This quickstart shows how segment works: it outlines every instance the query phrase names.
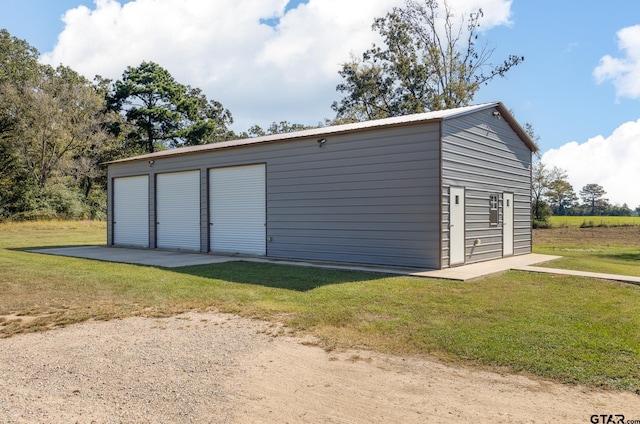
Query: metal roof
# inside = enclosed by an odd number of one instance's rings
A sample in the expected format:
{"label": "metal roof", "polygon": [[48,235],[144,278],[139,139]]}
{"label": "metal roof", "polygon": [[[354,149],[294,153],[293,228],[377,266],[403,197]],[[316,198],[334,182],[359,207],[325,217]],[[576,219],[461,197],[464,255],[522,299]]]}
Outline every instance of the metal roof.
{"label": "metal roof", "polygon": [[501,116],[513,129],[532,152],[537,151],[537,147],[511,114],[500,101],[456,108],[381,119],[340,125],[316,128],[294,132],[270,135],[252,138],[227,141],[194,146],[189,146],[172,149],[106,162],[104,164],[110,164],[141,160],[147,160],[180,155],[184,155],[220,149],[272,142],[278,142],[317,137],[323,137],[340,134],[380,128],[442,121],[490,108],[497,108]]}

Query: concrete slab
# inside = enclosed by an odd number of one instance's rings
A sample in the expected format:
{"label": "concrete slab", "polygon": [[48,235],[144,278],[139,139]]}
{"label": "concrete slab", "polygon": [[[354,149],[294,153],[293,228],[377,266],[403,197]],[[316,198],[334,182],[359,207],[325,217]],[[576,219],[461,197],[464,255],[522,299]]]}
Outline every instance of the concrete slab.
{"label": "concrete slab", "polygon": [[115,262],[146,265],[172,268],[176,267],[218,263],[243,259],[236,257],[205,254],[192,252],[185,252],[158,250],[125,248],[100,246],[73,246],[75,247],[49,248],[33,250],[30,252],[98,260],[110,262]]}
{"label": "concrete slab", "polygon": [[30,252],[114,262],[137,264],[170,268],[186,266],[220,263],[231,261],[245,261],[331,269],[337,269],[400,275],[407,275],[428,278],[435,278],[462,281],[469,281],[513,270],[566,275],[572,275],[626,282],[640,285],[640,277],[608,274],[549,268],[537,267],[533,265],[561,258],[561,256],[530,254],[483,262],[440,270],[423,270],[355,264],[348,264],[321,262],[314,262],[255,257],[218,255],[190,252],[99,246],[75,246],[71,247],[36,249]]}
{"label": "concrete slab", "polygon": [[96,246],[76,246],[75,247],[49,248],[32,250],[32,252],[97,260],[173,268],[177,267],[218,263],[230,261],[245,261],[321,268],[383,273],[387,274],[404,275],[467,281],[507,271],[511,269],[524,267],[559,258],[559,256],[532,254],[511,257],[441,270],[425,270],[354,264],[347,264],[290,260],[256,257],[215,255],[192,252],[185,252],[150,249],[139,249],[118,247]]}
{"label": "concrete slab", "polygon": [[322,262],[315,262],[236,255],[232,256],[191,252],[186,252],[166,250],[118,247],[109,247],[103,245],[83,246],[35,249],[29,252],[114,262],[164,267],[168,268],[207,264],[221,263],[231,261],[242,261],[262,263],[269,263],[296,266],[371,272],[406,275],[416,271],[415,269],[391,268],[365,265]]}

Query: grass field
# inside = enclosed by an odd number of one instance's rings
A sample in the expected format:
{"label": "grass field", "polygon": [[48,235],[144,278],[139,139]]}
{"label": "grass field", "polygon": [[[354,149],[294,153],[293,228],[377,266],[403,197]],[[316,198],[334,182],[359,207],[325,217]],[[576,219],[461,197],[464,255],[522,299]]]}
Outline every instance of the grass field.
{"label": "grass field", "polygon": [[447,361],[533,374],[568,383],[634,391],[640,391],[640,286],[584,278],[513,272],[469,283],[358,272],[312,269],[279,265],[237,262],[170,269],[112,263],[29,253],[24,248],[104,243],[105,224],[89,222],[0,224],[0,337],[25,332],[45,330],[91,319],[102,320],[132,316],[166,316],[189,310],[216,310],[283,323],[295,331],[314,334],[321,338],[325,348],[358,347],[399,354],[427,355]]}
{"label": "grass field", "polygon": [[640,226],[640,217],[624,216],[552,216],[548,218],[550,225],[555,228],[562,227],[605,227],[628,226]]}
{"label": "grass field", "polygon": [[534,252],[561,256],[563,258],[543,265],[548,267],[580,270],[585,271],[627,275],[640,276],[640,227],[598,227],[594,228],[563,227],[559,228],[534,230]]}

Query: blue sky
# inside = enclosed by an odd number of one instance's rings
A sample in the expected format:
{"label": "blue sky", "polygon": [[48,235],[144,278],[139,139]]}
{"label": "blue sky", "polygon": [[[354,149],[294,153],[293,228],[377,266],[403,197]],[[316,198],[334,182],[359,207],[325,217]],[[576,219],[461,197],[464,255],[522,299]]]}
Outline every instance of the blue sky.
{"label": "blue sky", "polygon": [[480,91],[475,101],[500,100],[512,110],[520,122],[531,122],[541,137],[540,144],[543,151],[573,141],[582,141],[599,134],[609,134],[623,122],[640,119],[640,103],[637,99],[617,98],[613,85],[609,83],[597,84],[593,72],[602,57],[608,55],[619,56],[616,35],[621,28],[640,24],[640,2],[632,0],[615,0],[608,2],[564,0],[560,1],[540,0],[531,1],[515,0],[511,7],[513,24],[509,27],[494,28],[486,36],[497,49],[494,57],[504,57],[511,53],[525,56],[524,63],[510,72],[505,79],[493,83]]}
{"label": "blue sky", "polygon": [[[2,0],[0,27],[27,41],[43,54],[42,62],[67,65],[88,76],[120,77],[126,66],[136,66],[144,60],[154,60],[169,70],[180,82],[203,88],[208,97],[221,101],[235,115],[234,129],[242,131],[257,123],[264,127],[281,120],[310,124],[334,117],[329,104],[340,97],[336,91],[338,65],[369,46],[374,39],[370,29],[371,21],[394,5],[401,5],[403,0],[260,0],[97,0]],[[525,55],[524,63],[510,71],[507,76],[481,88],[473,103],[501,100],[522,124],[531,123],[538,134],[544,162],[567,170],[576,191],[591,181],[603,185],[614,203],[627,203],[634,208],[640,204],[640,184],[629,184],[640,179],[640,78],[640,30],[628,36],[626,50],[620,47],[619,31],[640,25],[640,2],[636,0],[613,0],[607,3],[593,0],[449,0],[453,6],[481,6],[485,12],[483,40],[496,49],[492,59],[498,62],[510,54]],[[594,73],[607,55],[617,66],[598,81]],[[638,75],[636,84],[631,76]]]}

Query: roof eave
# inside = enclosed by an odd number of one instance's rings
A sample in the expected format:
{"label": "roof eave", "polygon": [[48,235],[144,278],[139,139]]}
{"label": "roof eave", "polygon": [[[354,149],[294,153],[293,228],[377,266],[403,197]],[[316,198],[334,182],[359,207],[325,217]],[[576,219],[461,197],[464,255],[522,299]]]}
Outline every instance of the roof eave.
{"label": "roof eave", "polygon": [[535,144],[507,109],[501,102],[491,102],[478,105],[464,107],[459,110],[436,111],[419,114],[402,116],[362,122],[310,129],[288,133],[270,135],[247,139],[240,139],[195,146],[191,146],[167,150],[106,162],[102,165],[109,165],[119,163],[147,160],[186,155],[213,150],[239,147],[272,142],[285,142],[295,140],[302,140],[311,138],[333,136],[375,129],[441,122],[446,119],[450,119],[490,108],[497,108],[506,121],[532,152],[539,150]]}
{"label": "roof eave", "polygon": [[[395,122],[391,120],[384,120],[363,122],[326,127],[316,128],[307,130],[263,136],[246,139],[241,139],[212,143],[201,145],[184,147],[176,149],[170,149],[142,155],[110,161],[102,163],[103,165],[146,160],[187,155],[214,150],[247,146],[257,144],[277,142],[285,142],[295,140],[303,140],[313,138],[341,135],[380,128],[390,128],[411,125],[440,122],[444,119],[441,117],[433,117],[435,118],[424,119],[406,120]],[[358,125],[360,124],[370,124],[368,125]]]}
{"label": "roof eave", "polygon": [[496,107],[505,120],[516,133],[522,140],[532,153],[536,153],[538,149],[537,145],[520,125],[509,111],[502,102],[497,102]]}

